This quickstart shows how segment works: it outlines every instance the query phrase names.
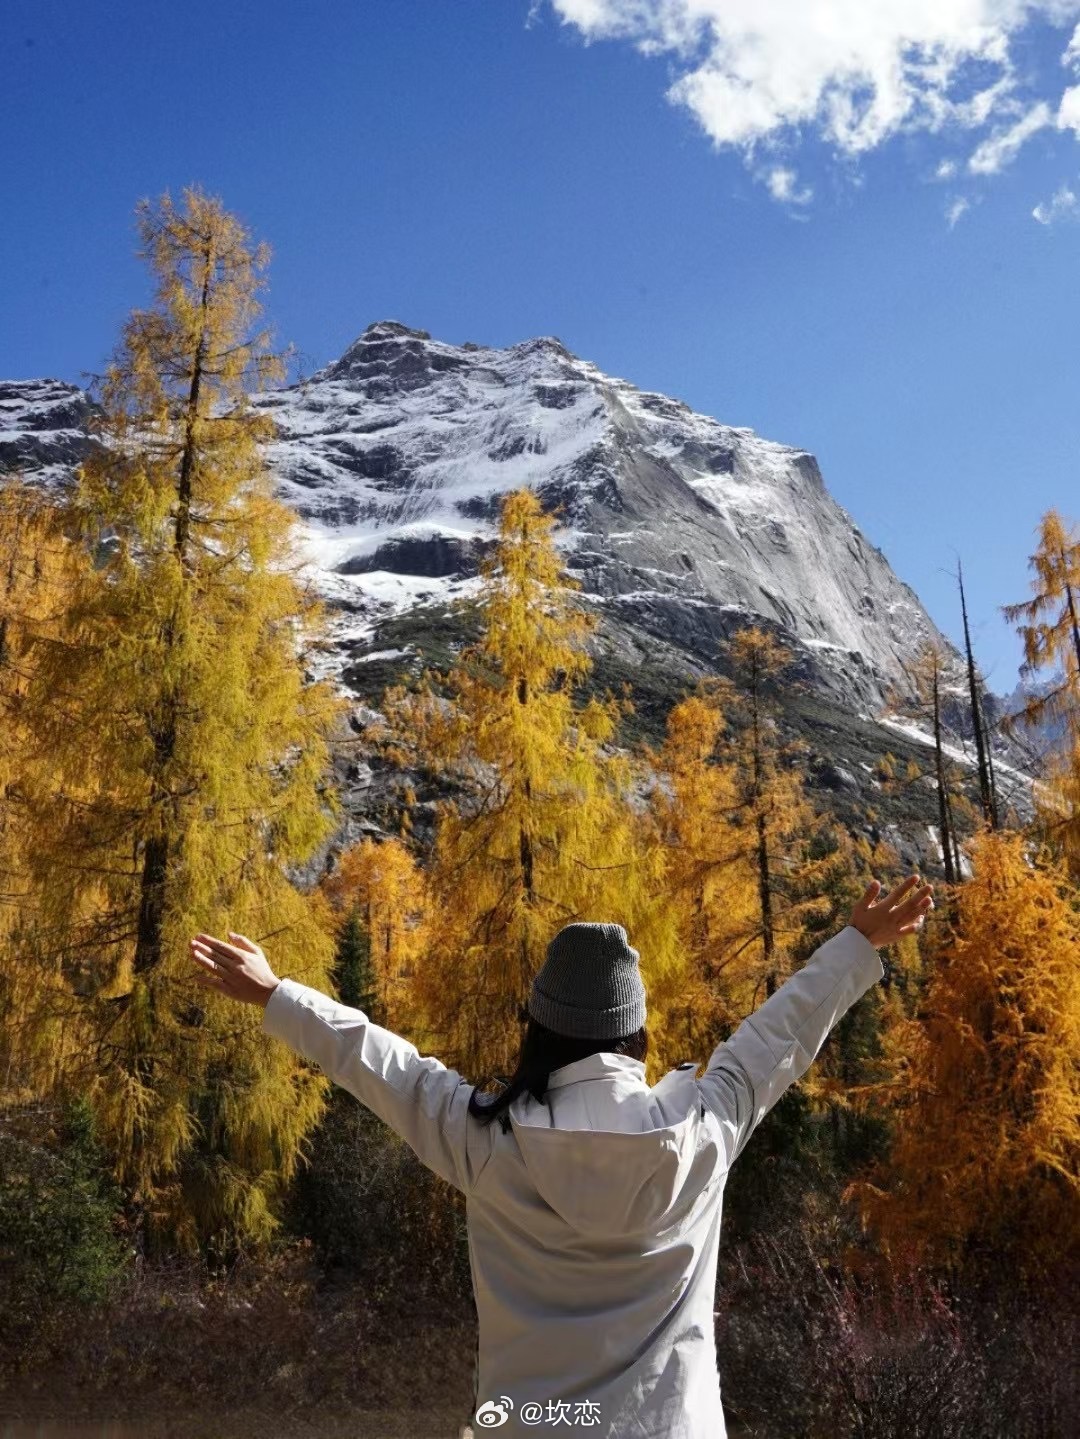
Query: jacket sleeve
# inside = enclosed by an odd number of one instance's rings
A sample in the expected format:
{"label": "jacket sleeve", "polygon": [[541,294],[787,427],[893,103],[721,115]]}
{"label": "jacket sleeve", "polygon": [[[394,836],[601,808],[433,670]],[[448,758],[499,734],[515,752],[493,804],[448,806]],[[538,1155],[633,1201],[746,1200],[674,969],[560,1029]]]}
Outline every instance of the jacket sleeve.
{"label": "jacket sleeve", "polygon": [[278,1038],[319,1066],[334,1083],[347,1090],[403,1138],[424,1164],[463,1192],[470,1192],[492,1147],[491,1129],[466,1112],[474,1086],[432,1056],[422,1057],[410,1041],[374,1023],[363,1011],[342,1004],[316,989],[284,977],[273,991],[263,1013],[262,1031]]}
{"label": "jacket sleeve", "polygon": [[731,1036],[716,1047],[698,1084],[703,1102],[719,1122],[728,1168],[735,1161],[755,1128],[788,1088],[809,1068],[835,1024],[885,974],[878,951],[856,927],[849,925],[818,947],[800,969],[736,1028]]}

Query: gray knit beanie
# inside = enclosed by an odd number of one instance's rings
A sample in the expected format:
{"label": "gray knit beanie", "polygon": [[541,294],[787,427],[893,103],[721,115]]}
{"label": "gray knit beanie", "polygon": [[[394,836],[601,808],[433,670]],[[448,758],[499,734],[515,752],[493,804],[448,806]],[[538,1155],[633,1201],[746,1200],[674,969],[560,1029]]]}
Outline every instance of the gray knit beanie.
{"label": "gray knit beanie", "polygon": [[549,944],[545,963],[533,979],[527,1008],[530,1015],[544,1026],[560,1034],[577,1038],[610,1039],[625,1037],[643,1027],[646,1015],[645,990],[638,966],[639,952],[628,945],[626,930],[619,924],[578,922],[565,926]]}

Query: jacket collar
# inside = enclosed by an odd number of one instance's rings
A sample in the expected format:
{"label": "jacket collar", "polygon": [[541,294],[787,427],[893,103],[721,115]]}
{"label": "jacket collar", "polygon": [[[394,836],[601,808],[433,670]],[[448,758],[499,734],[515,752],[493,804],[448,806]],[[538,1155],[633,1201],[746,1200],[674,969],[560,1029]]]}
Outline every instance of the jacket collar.
{"label": "jacket collar", "polygon": [[549,1089],[585,1080],[613,1077],[621,1073],[644,1078],[646,1067],[645,1062],[624,1054],[599,1051],[552,1071],[547,1082]]}

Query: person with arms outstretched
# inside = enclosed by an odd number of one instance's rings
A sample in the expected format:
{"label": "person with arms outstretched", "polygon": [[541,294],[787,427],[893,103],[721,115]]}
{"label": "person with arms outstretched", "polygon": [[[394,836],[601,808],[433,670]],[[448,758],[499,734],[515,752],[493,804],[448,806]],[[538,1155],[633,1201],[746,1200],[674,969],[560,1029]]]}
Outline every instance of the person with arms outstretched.
{"label": "person with arms outstretched", "polygon": [[762,1119],[811,1064],[838,1020],[885,974],[878,949],[919,928],[933,903],[932,887],[913,874],[883,897],[873,880],[843,928],[815,949],[806,962],[715,1048],[700,1078],[693,1061],[677,1066],[651,1087],[645,1081],[646,1007],[638,955],[618,923],[572,923],[555,934],[529,992],[527,1028],[516,1073],[496,1099],[360,1011],[273,971],[259,944],[231,931],[227,942],[202,933],[190,940],[196,982],[264,1009],[262,1028],[316,1064],[404,1138],[423,1163],[465,1194],[469,1251],[478,1322],[473,1429],[497,1429],[506,1436],[562,1434],[568,1426],[591,1429],[600,1439],[725,1439],[713,1317],[723,1190],[728,1173]]}

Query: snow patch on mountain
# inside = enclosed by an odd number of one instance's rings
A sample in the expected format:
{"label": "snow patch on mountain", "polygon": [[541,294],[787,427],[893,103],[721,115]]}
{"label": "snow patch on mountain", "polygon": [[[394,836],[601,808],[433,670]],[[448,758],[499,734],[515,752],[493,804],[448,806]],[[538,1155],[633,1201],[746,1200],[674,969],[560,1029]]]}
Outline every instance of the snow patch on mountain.
{"label": "snow patch on mountain", "polygon": [[[332,614],[333,649],[314,661],[327,673],[341,671],[387,616],[472,595],[479,591],[478,563],[495,541],[502,496],[530,485],[557,519],[554,535],[570,574],[611,634],[634,632],[636,652],[674,649],[707,671],[716,667],[732,634],[745,623],[766,622],[796,651],[801,673],[850,708],[873,715],[890,685],[909,686],[905,668],[925,638],[942,643],[961,682],[961,659],[881,553],[828,493],[813,455],[694,411],[683,402],[607,374],[548,335],[505,347],[446,343],[394,320],[369,325],[342,357],[295,384],[254,396],[253,404],[276,421],[277,438],[267,450],[281,498],[301,516],[301,549]],[[67,479],[87,445],[88,396],[59,380],[39,380],[0,386],[0,470],[34,466],[45,483]]]}
{"label": "snow patch on mountain", "polygon": [[695,412],[682,402],[606,374],[549,335],[504,348],[447,344],[392,320],[371,324],[341,358],[293,386],[265,394],[255,402],[276,420],[280,437],[269,452],[284,497],[304,519],[306,546],[330,594],[369,612],[457,595],[496,533],[498,502],[509,491],[528,484],[559,512],[555,537],[570,571],[597,604],[624,616],[628,605],[663,628],[665,600],[704,614],[691,628],[706,652],[725,638],[731,623],[762,616],[780,628],[836,690],[875,708],[888,683],[907,684],[903,668],[924,638],[936,637],[952,651],[917,599],[826,490],[813,455]]}

